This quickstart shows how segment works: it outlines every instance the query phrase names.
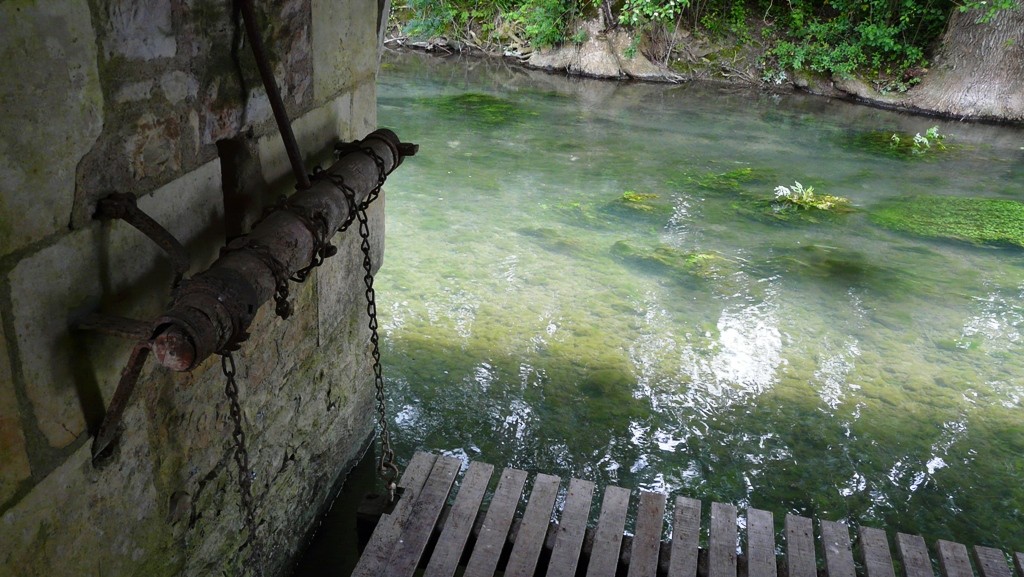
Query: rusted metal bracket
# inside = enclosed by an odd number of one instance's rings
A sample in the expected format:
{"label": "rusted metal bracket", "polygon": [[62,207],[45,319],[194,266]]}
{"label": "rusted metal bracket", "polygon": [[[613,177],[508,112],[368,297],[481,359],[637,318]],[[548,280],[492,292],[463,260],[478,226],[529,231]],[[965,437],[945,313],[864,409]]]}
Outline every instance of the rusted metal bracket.
{"label": "rusted metal bracket", "polygon": [[374,197],[387,176],[407,157],[419,151],[416,144],[402,143],[393,132],[381,128],[356,143],[348,143],[338,152],[339,159],[329,168],[317,174],[309,188],[295,193],[254,227],[250,233],[231,241],[211,267],[187,280],[179,280],[189,265],[179,242],[136,207],[132,195],[110,195],[97,212],[99,218],[124,218],[167,250],[175,264],[176,286],[170,307],[153,323],[93,314],[77,324],[79,329],[93,329],[130,338],[137,342],[92,447],[94,460],[106,451],[116,437],[120,421],[145,362],[151,352],[159,363],[175,371],[190,371],[215,353],[234,350],[249,336],[247,331],[257,310],[276,293],[280,296],[280,284],[333,253],[326,249],[332,236],[354,218],[352,211]]}
{"label": "rusted metal bracket", "polygon": [[161,225],[138,208],[136,197],[130,193],[113,193],[98,201],[95,218],[102,220],[109,220],[116,219],[123,220],[144,234],[168,254],[171,260],[175,276],[171,287],[177,287],[190,265],[188,254],[180,242]]}

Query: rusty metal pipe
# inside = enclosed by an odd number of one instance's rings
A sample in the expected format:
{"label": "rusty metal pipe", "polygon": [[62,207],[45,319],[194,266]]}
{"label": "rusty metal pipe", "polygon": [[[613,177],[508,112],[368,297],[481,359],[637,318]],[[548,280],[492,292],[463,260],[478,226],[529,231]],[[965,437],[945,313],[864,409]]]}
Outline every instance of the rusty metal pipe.
{"label": "rusty metal pipe", "polygon": [[[308,265],[315,256],[318,242],[309,222],[324,223],[325,229],[324,240],[328,240],[347,219],[350,212],[348,197],[329,177],[340,178],[353,191],[356,203],[362,203],[378,185],[382,173],[377,161],[382,162],[385,176],[400,164],[404,156],[415,154],[416,146],[401,142],[393,132],[379,129],[361,141],[347,146],[346,153],[307,189],[296,193],[288,199],[287,205],[271,213],[248,234],[232,241],[210,268],[184,283],[171,306],[157,322],[151,343],[153,355],[159,363],[175,371],[189,371],[213,354],[244,340],[247,335],[246,331],[257,309],[273,296],[282,271],[289,277]],[[274,270],[268,263],[267,255],[272,255],[280,270]]]}

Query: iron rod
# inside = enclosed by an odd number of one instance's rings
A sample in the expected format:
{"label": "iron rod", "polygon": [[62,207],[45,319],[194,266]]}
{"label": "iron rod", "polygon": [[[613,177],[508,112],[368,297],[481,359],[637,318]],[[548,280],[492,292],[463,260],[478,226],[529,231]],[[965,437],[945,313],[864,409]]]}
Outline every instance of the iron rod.
{"label": "iron rod", "polygon": [[281,136],[297,182],[296,189],[301,190],[308,189],[311,185],[301,156],[301,152],[296,141],[280,91],[276,83],[255,18],[255,11],[252,0],[239,0],[247,36],[264,86]]}

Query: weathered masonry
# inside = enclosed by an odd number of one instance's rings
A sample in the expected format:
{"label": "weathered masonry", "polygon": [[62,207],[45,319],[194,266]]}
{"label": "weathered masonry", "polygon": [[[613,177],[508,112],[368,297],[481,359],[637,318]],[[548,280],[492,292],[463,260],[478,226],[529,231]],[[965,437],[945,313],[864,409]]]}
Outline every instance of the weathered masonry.
{"label": "weathered masonry", "polygon": [[[94,465],[90,447],[132,348],[131,341],[75,328],[88,314],[101,313],[151,321],[168,307],[173,264],[153,242],[124,222],[94,219],[98,201],[116,192],[135,195],[139,207],[184,244],[189,254],[189,277],[208,268],[228,240],[244,233],[296,183],[238,15],[231,0],[14,0],[0,6],[0,259],[0,576],[241,575],[251,549],[240,503],[228,403],[219,357],[208,358],[191,372],[173,372],[154,362],[148,363],[124,412],[119,435],[110,455]],[[234,353],[264,565],[268,576],[287,569],[342,473],[365,447],[373,426],[373,399],[360,240],[353,230],[334,237],[339,252],[314,270],[304,284],[290,283],[291,317],[282,321],[268,305],[255,312],[246,342]],[[257,0],[258,26],[307,166],[327,161],[334,142],[361,139],[375,129],[379,8],[377,0]],[[368,209],[373,263],[379,267],[383,249],[383,199]]]}

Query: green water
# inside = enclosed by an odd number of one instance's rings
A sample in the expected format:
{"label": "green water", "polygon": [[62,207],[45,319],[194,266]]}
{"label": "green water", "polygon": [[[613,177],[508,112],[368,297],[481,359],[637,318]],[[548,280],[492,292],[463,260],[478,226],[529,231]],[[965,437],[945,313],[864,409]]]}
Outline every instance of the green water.
{"label": "green water", "polygon": [[[1019,551],[1024,545],[1024,250],[921,238],[881,228],[870,217],[872,208],[898,196],[934,194],[1024,200],[1024,130],[935,121],[798,95],[781,96],[723,87],[618,84],[527,73],[484,61],[444,61],[412,55],[386,58],[379,84],[379,121],[422,148],[387,180],[387,257],[377,281],[385,366],[398,453],[405,461],[418,448],[524,469],[759,508],[832,519]],[[855,212],[814,218],[780,218],[769,209],[774,187],[798,182],[850,200]],[[935,125],[946,135],[947,151],[905,156],[870,145],[872,131],[920,133]]]}

